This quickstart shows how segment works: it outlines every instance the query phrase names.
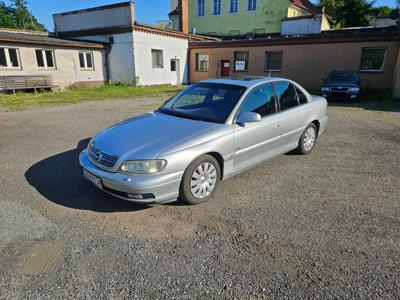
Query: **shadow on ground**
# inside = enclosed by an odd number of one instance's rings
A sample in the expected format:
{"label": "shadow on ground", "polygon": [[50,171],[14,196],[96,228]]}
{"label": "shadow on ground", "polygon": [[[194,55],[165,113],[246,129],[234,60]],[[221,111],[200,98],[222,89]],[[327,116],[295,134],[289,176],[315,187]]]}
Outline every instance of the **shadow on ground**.
{"label": "shadow on ground", "polygon": [[136,211],[152,207],[150,206],[143,206],[127,202],[120,200],[101,191],[94,187],[82,177],[78,159],[80,152],[86,148],[90,140],[89,138],[79,142],[76,149],[64,152],[48,158],[37,163],[32,166],[26,171],[25,176],[29,184],[35,188],[39,193],[49,200],[59,205],[75,209],[109,213],[114,212]]}
{"label": "shadow on ground", "polygon": [[351,103],[345,102],[329,102],[329,106],[332,107],[359,108],[360,109],[375,111],[390,112],[400,112],[400,100],[399,103],[389,102],[391,103],[377,103],[355,102]]}

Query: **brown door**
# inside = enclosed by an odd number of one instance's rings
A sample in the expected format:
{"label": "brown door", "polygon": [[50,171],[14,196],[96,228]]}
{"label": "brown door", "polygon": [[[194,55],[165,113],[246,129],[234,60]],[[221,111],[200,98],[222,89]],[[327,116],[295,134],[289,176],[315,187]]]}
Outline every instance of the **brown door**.
{"label": "brown door", "polygon": [[230,75],[230,60],[222,60],[221,63],[221,76],[224,77],[229,77]]}

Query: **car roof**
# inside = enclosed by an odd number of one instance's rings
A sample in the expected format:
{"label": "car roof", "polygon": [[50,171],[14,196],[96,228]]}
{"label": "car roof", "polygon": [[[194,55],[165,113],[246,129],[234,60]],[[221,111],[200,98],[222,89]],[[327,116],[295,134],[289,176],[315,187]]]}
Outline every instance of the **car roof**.
{"label": "car roof", "polygon": [[335,70],[331,72],[331,74],[338,73],[349,73],[358,74],[358,72],[356,71],[341,71]]}
{"label": "car roof", "polygon": [[201,81],[201,83],[210,83],[227,84],[241,86],[248,88],[255,86],[259,84],[282,80],[289,81],[288,79],[276,77],[248,76],[243,76],[238,77],[233,77],[213,78]]}

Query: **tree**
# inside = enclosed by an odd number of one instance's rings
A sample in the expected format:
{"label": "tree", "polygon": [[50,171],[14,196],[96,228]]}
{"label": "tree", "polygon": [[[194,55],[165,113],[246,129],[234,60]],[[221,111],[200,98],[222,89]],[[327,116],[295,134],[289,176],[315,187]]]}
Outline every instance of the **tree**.
{"label": "tree", "polygon": [[388,17],[390,12],[391,8],[384,6],[374,7],[375,1],[376,0],[320,0],[319,5],[325,6],[325,12],[334,27],[353,27],[364,26],[368,25],[369,20],[375,17]]}
{"label": "tree", "polygon": [[13,16],[12,9],[6,5],[2,0],[0,3],[0,27],[11,28],[16,28],[16,27]]}
{"label": "tree", "polygon": [[393,8],[386,6],[381,6],[373,8],[373,16],[378,17],[385,17],[385,18],[389,17],[390,13],[393,9]]}
{"label": "tree", "polygon": [[12,5],[8,6],[2,1],[0,1],[0,27],[13,28],[23,29],[28,30],[37,30],[42,31],[46,30],[44,25],[40,24],[37,20],[32,14],[27,7],[27,3],[26,0],[13,0]]}

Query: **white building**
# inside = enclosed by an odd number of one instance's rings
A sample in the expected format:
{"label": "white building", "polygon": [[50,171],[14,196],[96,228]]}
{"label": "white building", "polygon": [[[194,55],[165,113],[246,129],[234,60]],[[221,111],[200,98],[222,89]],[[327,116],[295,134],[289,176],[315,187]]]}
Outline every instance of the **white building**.
{"label": "white building", "polygon": [[95,86],[104,84],[106,75],[105,54],[106,45],[98,43],[68,40],[50,37],[48,33],[18,30],[8,29],[0,29],[0,91],[7,90],[12,90],[45,88],[62,88],[84,86]]}
{"label": "white building", "polygon": [[135,16],[134,2],[125,2],[116,4],[57,14],[53,16],[56,36],[69,39],[91,41],[110,44],[106,55],[107,67],[109,79],[114,82],[129,83],[138,82],[142,85],[177,84],[188,83],[188,40],[200,40],[207,39],[206,37],[194,35],[137,23]]}

